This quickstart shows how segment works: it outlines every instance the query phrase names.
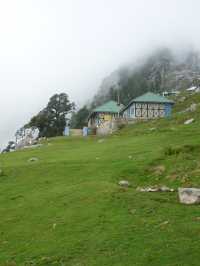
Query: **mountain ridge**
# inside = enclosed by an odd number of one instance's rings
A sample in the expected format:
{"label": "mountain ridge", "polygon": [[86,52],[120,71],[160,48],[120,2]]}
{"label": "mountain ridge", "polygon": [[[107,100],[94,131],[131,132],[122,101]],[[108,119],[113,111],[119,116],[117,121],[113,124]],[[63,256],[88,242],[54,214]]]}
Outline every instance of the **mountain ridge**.
{"label": "mountain ridge", "polygon": [[117,100],[118,95],[120,95],[120,99],[123,104],[127,104],[133,98],[138,96],[148,91],[159,93],[164,91],[181,90],[187,89],[187,88],[195,83],[198,83],[198,79],[200,79],[200,55],[199,51],[191,49],[184,52],[179,52],[166,48],[161,48],[154,51],[148,56],[142,58],[142,57],[137,60],[132,64],[128,64],[114,71],[104,79],[98,91],[91,101],[90,106],[92,108],[97,106],[109,100]]}

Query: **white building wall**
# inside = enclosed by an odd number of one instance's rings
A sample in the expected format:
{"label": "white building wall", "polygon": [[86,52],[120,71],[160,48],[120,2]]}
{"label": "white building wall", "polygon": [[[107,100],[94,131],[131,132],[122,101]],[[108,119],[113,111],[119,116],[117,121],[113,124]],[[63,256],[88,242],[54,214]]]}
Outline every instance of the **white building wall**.
{"label": "white building wall", "polygon": [[123,114],[123,117],[127,119],[134,119],[135,117],[135,103],[134,103],[128,107]]}

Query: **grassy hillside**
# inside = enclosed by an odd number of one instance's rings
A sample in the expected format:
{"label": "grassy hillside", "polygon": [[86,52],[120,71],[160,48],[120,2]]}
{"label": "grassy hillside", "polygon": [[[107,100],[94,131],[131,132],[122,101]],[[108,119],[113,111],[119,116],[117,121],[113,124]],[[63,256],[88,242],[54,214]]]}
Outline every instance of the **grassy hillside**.
{"label": "grassy hillside", "polygon": [[[200,102],[200,95],[194,95],[176,105],[174,114],[172,118],[140,123],[126,128],[111,137],[101,139],[94,137],[84,138],[59,138],[47,140],[42,147],[33,150],[26,150],[0,156],[0,167],[3,171],[0,177],[0,265],[27,265],[114,266],[150,265],[155,266],[161,265],[176,266],[199,265],[200,255],[199,251],[200,241],[200,206],[186,206],[179,204],[176,193],[141,193],[136,191],[137,186],[158,185],[166,185],[173,188],[181,186],[200,186],[200,109],[193,113],[177,114],[194,102]],[[131,181],[132,187],[125,189],[119,187],[117,182],[122,179]],[[183,125],[184,120],[195,117],[195,122],[189,125]],[[34,162],[28,162],[31,157],[39,158]]]}

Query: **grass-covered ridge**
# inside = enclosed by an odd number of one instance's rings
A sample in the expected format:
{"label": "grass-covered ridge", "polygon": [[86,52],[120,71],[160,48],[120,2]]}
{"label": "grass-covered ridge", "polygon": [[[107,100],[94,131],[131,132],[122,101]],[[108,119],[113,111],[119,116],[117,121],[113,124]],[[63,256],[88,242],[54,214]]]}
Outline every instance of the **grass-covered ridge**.
{"label": "grass-covered ridge", "polygon": [[[81,138],[63,138],[51,139],[38,149],[21,151],[0,156],[0,167],[2,171],[0,179],[0,265],[45,265],[102,266],[163,265],[174,266],[199,265],[200,255],[199,251],[200,241],[200,206],[181,206],[177,199],[177,193],[140,193],[136,191],[137,186],[160,185],[166,185],[173,188],[181,186],[200,186],[200,113],[199,108],[193,113],[177,113],[188,107],[192,102],[200,102],[200,95],[194,95],[177,104],[172,118],[140,123],[125,128],[116,134],[100,141],[97,137]],[[130,180],[132,188],[123,189],[118,186],[118,181],[122,179]],[[195,117],[195,122],[189,125],[183,125],[184,120]],[[34,162],[29,162],[30,157],[36,157],[40,160]]]}

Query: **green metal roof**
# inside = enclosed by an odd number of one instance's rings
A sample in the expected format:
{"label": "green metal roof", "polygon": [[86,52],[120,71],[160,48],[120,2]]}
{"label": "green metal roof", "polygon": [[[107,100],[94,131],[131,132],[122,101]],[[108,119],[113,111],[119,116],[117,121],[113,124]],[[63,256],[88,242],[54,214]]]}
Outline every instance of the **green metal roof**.
{"label": "green metal roof", "polygon": [[143,95],[136,98],[131,101],[134,102],[142,102],[157,103],[175,103],[171,100],[170,100],[163,96],[160,96],[160,95],[149,92],[144,94]]}
{"label": "green metal roof", "polygon": [[138,97],[133,99],[122,111],[125,111],[131,104],[136,102],[137,103],[168,103],[173,104],[175,103],[171,100],[170,100],[163,96],[161,96],[157,94],[151,92],[147,92],[149,93],[146,93]]}
{"label": "green metal roof", "polygon": [[119,113],[123,107],[123,106],[118,104],[118,103],[114,101],[110,101],[108,102],[107,102],[104,104],[94,109],[92,113]]}

